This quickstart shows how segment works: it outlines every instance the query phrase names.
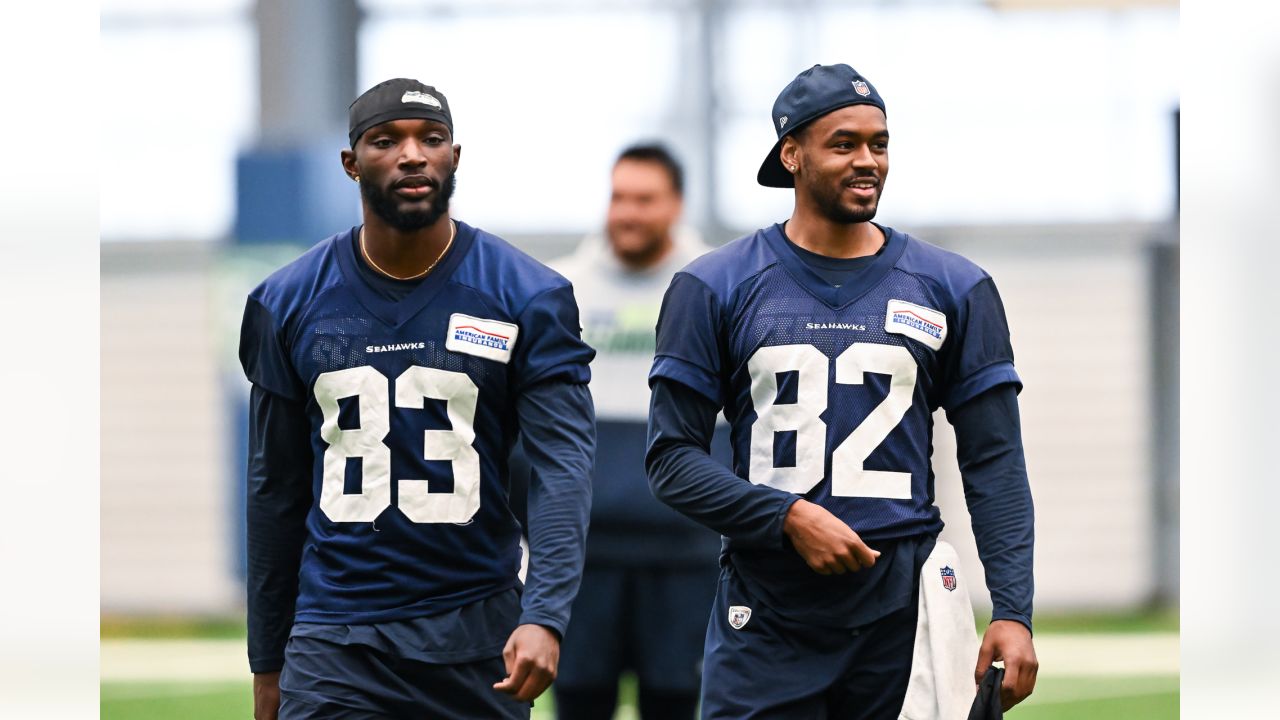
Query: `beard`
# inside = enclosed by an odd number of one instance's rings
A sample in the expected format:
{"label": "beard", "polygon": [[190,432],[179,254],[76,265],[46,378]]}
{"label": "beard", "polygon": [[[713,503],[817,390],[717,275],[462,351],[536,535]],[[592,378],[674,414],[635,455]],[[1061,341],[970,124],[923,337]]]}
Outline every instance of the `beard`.
{"label": "beard", "polygon": [[420,209],[400,210],[400,203],[391,192],[383,191],[362,175],[359,182],[361,193],[375,214],[389,225],[401,232],[412,232],[431,225],[447,213],[450,200],[456,188],[456,173],[451,170],[439,187],[427,208]]}
{"label": "beard", "polygon": [[876,215],[882,184],[878,184],[876,196],[867,204],[850,206],[842,202],[841,196],[847,180],[842,180],[840,184],[832,189],[831,184],[812,182],[806,183],[820,213],[829,220],[836,223],[847,224],[867,222],[873,219]]}
{"label": "beard", "polygon": [[[658,256],[665,250],[664,243],[667,236],[663,230],[657,229],[642,225],[629,227],[624,229],[606,227],[606,234],[615,253],[621,257],[627,264],[644,265],[654,258]],[[615,241],[616,237],[625,233],[626,238],[634,242],[620,244]]]}

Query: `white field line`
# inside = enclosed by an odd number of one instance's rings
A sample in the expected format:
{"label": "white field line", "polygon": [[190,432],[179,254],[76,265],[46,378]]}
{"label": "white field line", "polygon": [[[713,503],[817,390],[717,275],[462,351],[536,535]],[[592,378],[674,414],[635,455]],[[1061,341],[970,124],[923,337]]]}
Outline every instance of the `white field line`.
{"label": "white field line", "polygon": [[1055,704],[1073,702],[1088,699],[1103,699],[1115,697],[1136,697],[1174,692],[1179,689],[1179,677],[1164,675],[1143,677],[1099,677],[1062,682],[1062,678],[1057,678],[1058,682],[1051,684],[1040,683],[1028,702],[1036,704]]}
{"label": "white field line", "polygon": [[154,681],[177,682],[201,682],[251,679],[244,640],[121,640],[101,640],[100,647],[100,679],[104,682],[139,682]]}
{"label": "white field line", "polygon": [[1175,675],[1179,673],[1180,644],[1178,633],[1152,633],[1148,634],[1070,634],[1037,636],[1034,641],[1040,667],[1039,676],[1046,677]]}
{"label": "white field line", "polygon": [[[219,694],[225,691],[223,684],[212,685],[208,682],[189,682],[185,681],[173,682],[134,682],[126,681],[112,684],[109,690],[103,690],[102,697],[114,700],[138,700],[143,699],[193,697],[209,694]],[[251,694],[252,682],[248,677],[242,679],[245,693]]]}
{"label": "white field line", "polygon": [[[198,682],[246,680],[250,678],[244,640],[103,640],[100,647],[100,679],[104,682]],[[1152,634],[1088,634],[1040,635],[1034,640],[1042,677],[1127,676],[1177,675],[1179,671],[1179,639],[1176,633]]]}

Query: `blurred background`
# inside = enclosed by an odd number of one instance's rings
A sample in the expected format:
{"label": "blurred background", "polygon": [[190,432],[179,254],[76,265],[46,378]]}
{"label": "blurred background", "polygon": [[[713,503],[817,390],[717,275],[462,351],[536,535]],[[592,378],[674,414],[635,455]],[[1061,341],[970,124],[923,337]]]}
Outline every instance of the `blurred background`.
{"label": "blurred background", "polygon": [[[105,717],[225,717],[248,708],[248,669],[244,658],[242,477],[247,387],[234,354],[245,293],[315,241],[358,223],[358,193],[339,168],[349,102],[365,88],[392,76],[416,77],[448,95],[463,152],[453,213],[546,261],[566,252],[603,223],[612,160],[636,139],[661,139],[677,152],[687,169],[686,218],[714,245],[789,216],[791,193],[757,186],[754,170],[774,140],[768,109],[783,86],[812,63],[849,62],[885,96],[893,139],[892,170],[877,220],[968,256],[994,275],[1008,310],[1019,372],[1027,459],[1037,511],[1036,607],[1042,683],[1019,717],[1176,717],[1177,707],[1179,309],[1177,4],[1158,0],[884,0],[853,2],[746,0],[478,0],[462,1],[354,0],[104,0],[101,5],[101,85],[114,107],[101,115],[101,518],[102,706]],[[979,569],[946,420],[939,413],[935,452],[939,503],[966,568]],[[982,627],[989,598],[973,596]]]}

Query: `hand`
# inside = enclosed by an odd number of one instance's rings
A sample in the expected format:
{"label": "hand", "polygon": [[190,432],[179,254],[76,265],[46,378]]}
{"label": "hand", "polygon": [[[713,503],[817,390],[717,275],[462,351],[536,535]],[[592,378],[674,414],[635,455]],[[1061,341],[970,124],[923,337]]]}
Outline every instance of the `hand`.
{"label": "hand", "polygon": [[801,499],[792,504],[784,521],[784,531],[796,549],[811,569],[822,575],[837,574],[872,567],[880,553],[868,547],[849,526],[822,507]]}
{"label": "hand", "polygon": [[253,684],[254,720],[277,720],[279,710],[280,698],[279,683],[280,671],[265,673],[255,673]]}
{"label": "hand", "polygon": [[1003,660],[1005,672],[1000,691],[1003,710],[1007,711],[1033,693],[1038,669],[1038,664],[1030,632],[1022,623],[1011,620],[996,620],[989,625],[982,642],[975,671],[975,683],[979,683],[992,661]]}
{"label": "hand", "polygon": [[511,695],[518,701],[531,702],[545,691],[556,677],[560,648],[559,638],[553,631],[541,625],[525,624],[517,627],[510,637],[503,652],[507,676],[501,681],[493,685],[494,689]]}

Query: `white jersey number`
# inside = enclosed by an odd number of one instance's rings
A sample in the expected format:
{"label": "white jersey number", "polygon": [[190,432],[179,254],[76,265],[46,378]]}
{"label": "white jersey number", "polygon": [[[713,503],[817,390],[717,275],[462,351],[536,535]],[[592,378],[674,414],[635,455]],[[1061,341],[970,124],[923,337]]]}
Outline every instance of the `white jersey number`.
{"label": "white jersey number", "polygon": [[[323,416],[321,435],[329,447],[324,452],[320,509],[333,522],[371,522],[390,505],[390,448],[383,442],[390,428],[388,378],[372,367],[360,366],[321,374],[316,380],[314,394]],[[472,444],[476,436],[473,425],[479,390],[467,374],[412,365],[395,380],[395,403],[397,407],[423,409],[426,398],[446,401],[446,410],[452,429],[424,431],[423,459],[450,461],[454,477],[453,493],[429,493],[427,480],[403,479],[398,482],[398,507],[410,520],[420,523],[466,523],[480,510],[480,458]],[[338,427],[339,399],[357,397],[360,427],[344,429]],[[362,483],[360,494],[344,493],[347,459],[360,458]]]}
{"label": "white jersey number", "polygon": [[[826,425],[819,416],[827,409],[829,360],[815,347],[804,343],[760,348],[748,361],[752,401],[758,417],[752,427],[750,450],[750,481],[802,495],[822,481],[826,448]],[[862,385],[865,372],[890,375],[889,393],[832,453],[832,492],[833,496],[907,499],[911,497],[910,472],[865,470],[864,461],[901,421],[911,404],[918,371],[913,356],[904,347],[871,343],[854,343],[836,358],[836,383]],[[774,444],[776,432],[795,431],[795,466],[777,468],[774,463]],[[797,397],[795,403],[777,403],[777,375],[786,372],[796,372]]]}

